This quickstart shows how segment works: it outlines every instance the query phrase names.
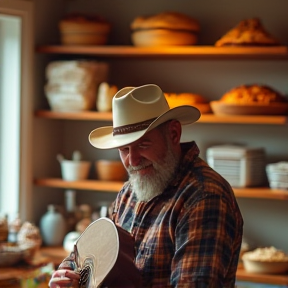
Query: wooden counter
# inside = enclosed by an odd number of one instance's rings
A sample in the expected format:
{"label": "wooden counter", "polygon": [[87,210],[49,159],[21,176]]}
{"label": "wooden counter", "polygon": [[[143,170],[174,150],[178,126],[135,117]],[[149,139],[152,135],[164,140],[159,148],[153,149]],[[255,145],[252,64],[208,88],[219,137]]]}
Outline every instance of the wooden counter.
{"label": "wooden counter", "polygon": [[[21,288],[21,281],[29,281],[29,279],[33,279],[37,273],[39,273],[38,269],[48,263],[53,263],[56,268],[68,254],[62,247],[43,247],[36,255],[32,265],[25,266],[21,265],[12,267],[0,267],[0,288]],[[47,288],[47,281],[37,285],[37,288]],[[24,287],[28,287],[28,283],[27,286],[25,284]]]}
{"label": "wooden counter", "polygon": [[[267,284],[284,285],[288,286],[288,275],[279,275],[257,274],[249,273],[244,270],[240,263],[237,273],[237,280],[250,282]],[[13,267],[9,268],[0,268],[0,287],[3,288],[20,288],[19,284],[15,286],[11,286],[6,286],[2,283],[11,283],[15,282],[15,279],[27,278],[28,275],[33,273],[38,268],[28,267]],[[35,261],[38,265],[52,262],[56,268],[68,254],[62,247],[43,247],[39,252],[36,257]],[[41,288],[39,285],[37,288]],[[43,287],[47,287],[47,285]]]}
{"label": "wooden counter", "polygon": [[280,285],[284,285],[288,287],[288,274],[284,275],[283,274],[279,275],[265,274],[258,274],[250,273],[246,272],[241,264],[240,264],[238,268],[236,276],[237,280],[242,281],[252,282],[257,283],[269,284]]}
{"label": "wooden counter", "polygon": [[69,255],[69,253],[65,251],[63,247],[42,247],[40,251],[40,257],[42,258],[42,262],[44,260],[47,262],[51,262],[56,266],[57,266],[61,263],[63,259]]}

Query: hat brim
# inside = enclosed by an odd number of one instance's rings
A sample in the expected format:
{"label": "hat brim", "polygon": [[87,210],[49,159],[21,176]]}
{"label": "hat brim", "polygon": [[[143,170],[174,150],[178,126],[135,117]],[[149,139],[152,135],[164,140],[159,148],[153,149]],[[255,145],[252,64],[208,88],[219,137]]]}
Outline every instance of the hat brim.
{"label": "hat brim", "polygon": [[199,110],[195,106],[184,105],[173,108],[162,114],[149,125],[147,129],[135,132],[119,135],[113,136],[113,126],[108,126],[95,129],[89,134],[89,141],[94,148],[103,149],[109,149],[118,148],[132,143],[139,139],[148,132],[155,128],[166,121],[174,119],[179,121],[184,128],[182,132],[181,142],[187,142],[192,140],[192,134],[190,138],[189,136],[190,128],[184,126],[191,124],[195,122],[200,118],[201,114]]}

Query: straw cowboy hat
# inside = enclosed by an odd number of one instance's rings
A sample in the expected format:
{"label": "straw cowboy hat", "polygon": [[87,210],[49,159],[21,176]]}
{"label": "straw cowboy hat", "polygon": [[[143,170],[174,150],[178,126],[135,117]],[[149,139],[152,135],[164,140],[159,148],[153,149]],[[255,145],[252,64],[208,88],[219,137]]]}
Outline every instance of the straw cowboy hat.
{"label": "straw cowboy hat", "polygon": [[89,140],[92,145],[93,146],[100,149],[107,149],[118,148],[129,144],[137,140],[152,129],[169,120],[176,119],[182,124],[182,131],[181,142],[192,141],[191,124],[199,119],[201,114],[197,108],[188,105],[180,106],[170,109],[162,90],[156,84],[149,84],[138,87],[127,87],[120,90],[116,93],[112,100],[113,126],[109,126],[98,128],[92,131],[89,136]]}

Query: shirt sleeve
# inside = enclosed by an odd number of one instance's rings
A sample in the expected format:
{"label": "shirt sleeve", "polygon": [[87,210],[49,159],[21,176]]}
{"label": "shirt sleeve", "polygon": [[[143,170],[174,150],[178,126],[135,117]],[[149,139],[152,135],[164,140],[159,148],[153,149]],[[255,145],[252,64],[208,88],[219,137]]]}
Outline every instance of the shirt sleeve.
{"label": "shirt sleeve", "polygon": [[[226,198],[218,194],[204,193],[202,195],[194,205],[185,205],[181,216],[177,224],[175,235],[175,247],[176,249],[172,264],[171,282],[174,287],[192,287],[218,288],[216,287],[226,288],[235,287],[235,274],[237,267],[239,251],[235,251],[235,239],[240,233],[235,230],[240,227],[236,223],[234,213]],[[241,243],[241,239],[237,239],[238,243],[236,246],[240,247]]]}

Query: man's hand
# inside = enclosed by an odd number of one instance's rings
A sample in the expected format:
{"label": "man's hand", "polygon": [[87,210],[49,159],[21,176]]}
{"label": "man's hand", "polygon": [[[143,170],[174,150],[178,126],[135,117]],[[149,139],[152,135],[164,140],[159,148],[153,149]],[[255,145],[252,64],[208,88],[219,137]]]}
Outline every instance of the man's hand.
{"label": "man's hand", "polygon": [[73,288],[78,288],[79,286],[79,284],[80,274],[72,270],[62,269],[58,269],[60,270],[57,270],[53,273],[51,278],[49,282],[49,287],[52,288]]}

